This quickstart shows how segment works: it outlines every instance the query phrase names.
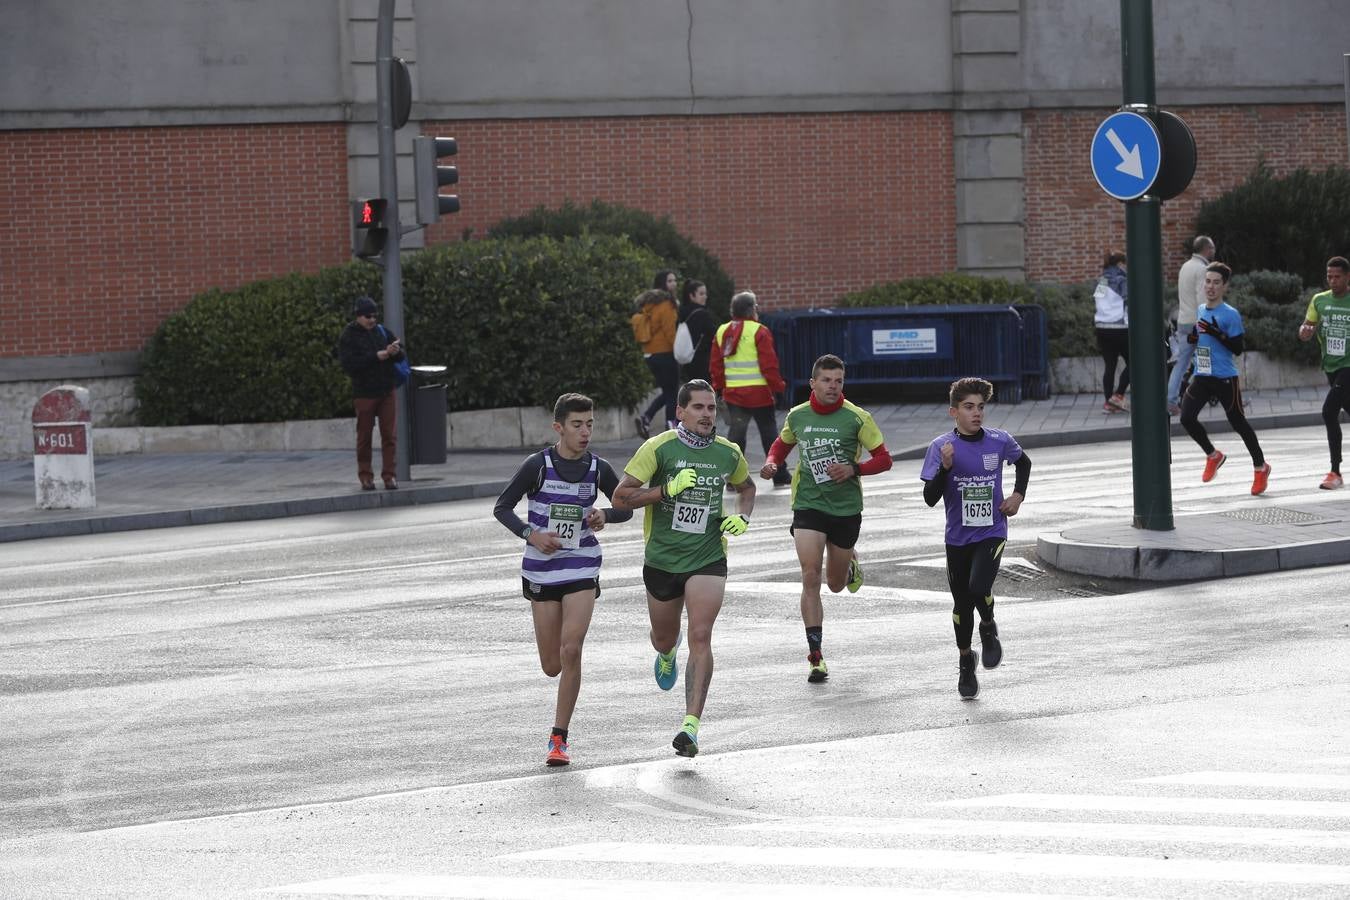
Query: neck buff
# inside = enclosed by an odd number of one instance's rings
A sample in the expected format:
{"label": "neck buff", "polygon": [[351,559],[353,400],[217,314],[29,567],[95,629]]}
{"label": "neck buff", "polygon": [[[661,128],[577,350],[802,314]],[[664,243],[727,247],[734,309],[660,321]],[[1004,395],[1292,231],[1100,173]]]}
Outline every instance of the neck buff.
{"label": "neck buff", "polygon": [[709,446],[713,443],[716,436],[716,429],[708,436],[704,437],[693,432],[688,429],[681,423],[676,423],[676,430],[679,441],[694,449],[703,449]]}
{"label": "neck buff", "polygon": [[809,398],[811,407],[817,414],[828,414],[841,409],[844,402],[844,397],[841,391],[840,399],[834,404],[828,405],[819,402],[813,391]]}

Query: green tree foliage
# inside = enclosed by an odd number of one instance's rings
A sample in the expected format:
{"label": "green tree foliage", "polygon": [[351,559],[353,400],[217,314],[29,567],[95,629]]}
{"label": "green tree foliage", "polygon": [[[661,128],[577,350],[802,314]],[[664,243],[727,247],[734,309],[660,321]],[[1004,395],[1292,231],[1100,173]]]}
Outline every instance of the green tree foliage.
{"label": "green tree foliage", "polygon": [[[628,326],[631,299],[647,285],[660,260],[623,238],[596,236],[561,242],[546,238],[462,242],[410,255],[404,261],[404,341],[413,364],[445,364],[450,411],[530,405],[550,408],[559,393],[573,389],[589,394],[602,406],[632,406],[650,390],[652,381]],[[356,262],[312,275],[292,275],[250,284],[233,291],[207,290],[162,324],[143,352],[136,390],[143,425],[223,424],[337,417],[351,414],[350,382],[338,365],[334,349],[357,296],[368,295],[382,301],[379,269]]]}
{"label": "green tree foliage", "polygon": [[594,200],[587,206],[578,206],[567,200],[558,210],[539,206],[521,216],[501,220],[489,230],[492,238],[546,236],[558,239],[577,237],[588,233],[626,236],[633,244],[646,248],[659,257],[659,263],[647,276],[644,287],[649,287],[656,272],[664,268],[676,270],[682,283],[691,277],[706,283],[709,296],[708,309],[719,323],[728,319],[730,300],[735,291],[734,281],[722,268],[717,257],[678,231],[668,217],[659,217],[641,210]]}
{"label": "green tree foliage", "polygon": [[1307,286],[1324,284],[1326,259],[1350,252],[1350,176],[1350,170],[1336,165],[1318,173],[1302,167],[1283,177],[1275,177],[1264,163],[1259,164],[1247,181],[1224,194],[1201,205],[1196,222],[1196,232],[1210,235],[1216,242],[1218,257],[1239,273],[1265,269],[1296,274]]}
{"label": "green tree foliage", "polygon": [[1034,302],[1035,293],[1029,286],[1002,278],[989,278],[958,273],[950,273],[945,275],[914,278],[880,284],[844,296],[839,301],[840,307],[871,307],[925,305],[1009,304]]}
{"label": "green tree foliage", "polygon": [[1245,349],[1262,352],[1271,357],[1306,363],[1312,366],[1320,365],[1320,351],[1316,341],[1302,342],[1297,339],[1297,329],[1304,319],[1308,300],[1315,291],[1303,289],[1297,276],[1287,273],[1261,271],[1243,275],[1235,275],[1230,281],[1226,302],[1238,309],[1243,318]]}

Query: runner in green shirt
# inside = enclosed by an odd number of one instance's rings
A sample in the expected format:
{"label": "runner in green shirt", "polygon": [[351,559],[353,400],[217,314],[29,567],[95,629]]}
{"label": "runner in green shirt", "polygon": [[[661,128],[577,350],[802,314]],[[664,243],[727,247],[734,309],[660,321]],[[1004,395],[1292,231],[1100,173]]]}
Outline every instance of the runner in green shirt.
{"label": "runner in green shirt", "polygon": [[[843,398],[845,364],[840,357],[827,353],[813,364],[809,402],[793,407],[760,472],[762,478],[773,478],[794,446],[800,447],[799,462],[792,479],[793,536],[802,574],[801,611],[808,645],[809,683],[825,682],[829,673],[822,652],[823,629],[822,576],[833,594],[846,588],[855,593],[864,581],[855,548],[860,530],[863,499],[860,477],[890,470],[892,461],[881,433],[870,414]],[[864,462],[858,462],[865,448],[871,457]]]}
{"label": "runner in green shirt", "polygon": [[1335,256],[1328,260],[1326,267],[1326,279],[1329,290],[1312,296],[1298,333],[1299,340],[1307,341],[1316,336],[1322,349],[1322,366],[1330,386],[1321,411],[1326,428],[1331,464],[1331,469],[1318,487],[1328,490],[1339,489],[1344,483],[1339,469],[1342,458],[1342,434],[1339,419],[1342,408],[1350,413],[1350,356],[1347,352],[1347,340],[1350,336],[1350,262],[1345,257]]}
{"label": "runner in green shirt", "polygon": [[[689,653],[686,665],[686,716],[672,743],[679,756],[694,757],[698,751],[698,730],[713,670],[711,632],[723,602],[727,569],[725,536],[745,533],[756,494],[743,454],[735,444],[715,434],[716,398],[710,383],[694,379],[680,388],[676,405],[677,427],[646,440],[629,462],[611,501],[617,510],[645,508],[644,537],[646,544],[643,573],[651,625],[650,638],[657,655],[654,666],[657,685],[668,691],[677,681],[676,652],[680,644],[681,607],[688,609]],[[729,514],[723,508],[723,484],[737,491],[737,512]]]}

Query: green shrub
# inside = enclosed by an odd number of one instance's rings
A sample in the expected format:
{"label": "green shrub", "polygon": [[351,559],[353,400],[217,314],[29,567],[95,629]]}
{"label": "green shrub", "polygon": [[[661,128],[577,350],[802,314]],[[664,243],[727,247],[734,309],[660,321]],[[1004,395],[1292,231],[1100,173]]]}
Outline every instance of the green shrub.
{"label": "green shrub", "polygon": [[1219,258],[1240,272],[1270,270],[1294,273],[1307,285],[1322,285],[1325,279],[1325,262],[1329,257],[1350,252],[1350,218],[1344,213],[1350,206],[1350,170],[1336,165],[1318,173],[1301,168],[1277,179],[1262,162],[1247,181],[1224,194],[1201,205],[1196,222],[1196,231],[1214,237]]}
{"label": "green shrub", "polygon": [[[405,343],[413,364],[446,364],[449,410],[531,405],[551,408],[558,394],[572,389],[589,394],[602,406],[633,406],[650,390],[651,380],[628,324],[630,300],[648,284],[660,260],[620,237],[588,237],[562,242],[547,239],[462,242],[406,256],[403,270]],[[233,291],[207,290],[162,324],[145,348],[136,387],[142,425],[219,424],[321,418],[352,415],[350,384],[333,351],[356,298],[365,294],[382,299],[380,270],[361,262],[309,275],[293,275],[250,284]]]}
{"label": "green shrub", "polygon": [[1297,305],[1300,312],[1306,309],[1308,299],[1303,280],[1295,273],[1260,270],[1233,276],[1230,280],[1229,295],[1240,294],[1249,294],[1276,305]]}
{"label": "green shrub", "polygon": [[1034,285],[1035,297],[1034,302],[1046,309],[1049,353],[1051,359],[1069,357],[1094,356],[1098,354],[1094,325],[1095,305],[1093,294],[1097,281],[1093,280],[1069,284],[1042,283]]}
{"label": "green shrub", "polygon": [[1252,275],[1277,276],[1258,278],[1236,275],[1230,281],[1226,302],[1238,309],[1243,318],[1245,350],[1259,351],[1273,358],[1283,359],[1320,366],[1320,352],[1316,341],[1302,342],[1297,339],[1297,329],[1304,319],[1307,303],[1313,291],[1300,291],[1291,300],[1288,295],[1289,283],[1287,273],[1262,272]]}
{"label": "green shrub", "polygon": [[628,325],[632,299],[647,286],[661,262],[650,252],[621,237],[589,236],[559,242],[547,237],[451,243],[413,256],[403,266],[406,326],[412,362],[446,363],[450,409],[461,410],[533,405],[549,407],[565,390],[586,393],[602,406],[633,406],[652,388],[652,380]]}
{"label": "green shrub", "polygon": [[950,273],[945,275],[914,278],[880,284],[843,296],[837,304],[842,307],[874,307],[920,305],[1009,304],[1034,302],[1034,291],[1029,286],[1002,278],[989,278],[958,273]]}
{"label": "green shrub", "polygon": [[717,257],[678,231],[668,217],[659,217],[641,210],[594,200],[587,206],[578,206],[567,200],[559,209],[537,207],[524,215],[501,220],[488,231],[491,238],[547,236],[557,239],[577,237],[587,233],[625,236],[635,245],[646,248],[659,257],[659,262],[647,275],[643,287],[650,287],[656,272],[663,268],[675,269],[682,282],[690,277],[702,281],[708,288],[708,309],[718,323],[728,320],[730,300],[735,291],[734,281],[722,268]]}
{"label": "green shrub", "polygon": [[363,293],[378,294],[379,274],[371,268],[351,266],[314,275],[292,275],[246,285],[234,291],[209,290],[195,297],[188,306],[163,322],[144,349],[135,388],[142,425],[224,424],[335,417],[351,413],[350,383],[331,355],[335,339],[348,320],[353,299]]}

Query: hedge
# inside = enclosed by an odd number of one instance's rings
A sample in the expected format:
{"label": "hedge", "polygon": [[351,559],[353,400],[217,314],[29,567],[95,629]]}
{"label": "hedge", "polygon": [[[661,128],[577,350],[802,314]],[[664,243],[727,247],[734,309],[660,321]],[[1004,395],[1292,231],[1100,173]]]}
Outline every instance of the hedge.
{"label": "hedge", "polygon": [[1296,274],[1307,286],[1324,285],[1326,260],[1335,255],[1350,255],[1350,220],[1345,211],[1350,208],[1350,170],[1336,165],[1318,173],[1302,167],[1283,177],[1275,177],[1264,163],[1260,163],[1247,181],[1199,207],[1194,233],[1209,234],[1217,244],[1217,258],[1232,266],[1237,273],[1268,269]]}
{"label": "hedge", "polygon": [[[648,285],[661,260],[623,238],[598,236],[560,242],[548,238],[470,241],[407,255],[403,268],[405,343],[413,364],[447,364],[448,406],[450,411],[515,406],[551,407],[558,394],[572,389],[589,394],[602,406],[633,406],[651,389],[651,379],[628,327],[631,299]],[[142,425],[223,424],[351,416],[350,382],[336,362],[335,347],[356,298],[365,293],[381,301],[380,270],[364,263],[354,263],[309,275],[292,275],[250,284],[233,291],[206,290],[161,325],[144,350],[136,389]]]}
{"label": "hedge", "polygon": [[656,272],[664,268],[676,270],[681,282],[691,278],[705,282],[709,293],[708,309],[717,323],[728,321],[730,300],[735,291],[734,281],[723,269],[717,257],[679,231],[668,217],[658,217],[645,211],[594,200],[587,206],[578,206],[569,200],[556,210],[540,206],[521,216],[503,219],[488,231],[492,238],[548,236],[559,240],[589,234],[625,236],[635,245],[646,248],[660,258],[660,262],[648,275],[643,287],[650,287]]}

